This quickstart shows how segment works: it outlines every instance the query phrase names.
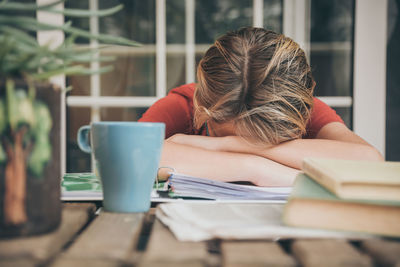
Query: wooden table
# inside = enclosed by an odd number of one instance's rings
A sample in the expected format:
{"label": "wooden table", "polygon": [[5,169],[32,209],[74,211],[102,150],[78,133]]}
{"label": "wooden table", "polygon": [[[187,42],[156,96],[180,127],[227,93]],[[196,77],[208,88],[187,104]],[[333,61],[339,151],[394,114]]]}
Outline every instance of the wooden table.
{"label": "wooden table", "polygon": [[350,242],[335,240],[289,240],[276,242],[266,241],[232,241],[214,240],[206,242],[178,242],[170,231],[155,218],[153,208],[146,214],[122,214],[103,212],[96,214],[96,206],[91,203],[81,203],[79,204],[66,204],[63,209],[62,222],[58,230],[49,234],[34,237],[6,240],[0,240],[0,266],[66,266],[70,267],[89,266],[263,266],[391,266],[400,267],[400,241],[387,240],[356,242]]}

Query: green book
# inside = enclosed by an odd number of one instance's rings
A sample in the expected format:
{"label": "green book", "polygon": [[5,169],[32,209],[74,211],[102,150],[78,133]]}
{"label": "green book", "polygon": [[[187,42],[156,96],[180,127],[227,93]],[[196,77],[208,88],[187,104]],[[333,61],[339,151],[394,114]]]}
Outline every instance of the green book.
{"label": "green book", "polygon": [[285,206],[283,214],[283,222],[288,225],[302,227],[361,232],[387,236],[400,237],[400,201],[345,199],[338,197],[317,183],[305,174],[299,174],[296,180],[291,194]]}
{"label": "green book", "polygon": [[[79,190],[86,190],[101,191],[102,189],[100,179],[93,173],[66,173],[63,177],[61,183],[62,188],[68,191]],[[160,191],[167,191],[168,189],[165,182],[159,182],[153,184],[153,189]]]}
{"label": "green book", "polygon": [[101,183],[98,177],[93,173],[65,173],[61,182],[61,186],[63,191],[85,191],[102,192],[102,188]]}

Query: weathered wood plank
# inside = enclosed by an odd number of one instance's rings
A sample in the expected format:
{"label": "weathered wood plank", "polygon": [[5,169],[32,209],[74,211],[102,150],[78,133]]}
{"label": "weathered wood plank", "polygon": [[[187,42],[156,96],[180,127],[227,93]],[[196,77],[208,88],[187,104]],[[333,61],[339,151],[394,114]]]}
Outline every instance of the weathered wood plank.
{"label": "weathered wood plank", "polygon": [[[95,211],[95,205],[91,204],[82,204],[78,205],[65,205],[62,212],[62,219],[60,227],[55,231],[48,234],[23,238],[4,240],[0,240],[0,267],[15,260],[15,266],[29,266],[29,261],[33,265],[45,262],[61,250],[82,228],[88,221]],[[17,265],[18,262],[21,263]]]}
{"label": "weathered wood plank", "polygon": [[173,235],[159,220],[155,220],[148,245],[139,265],[140,266],[182,266],[203,266],[207,265],[207,259],[208,255],[206,243],[204,242],[179,242]]}
{"label": "weathered wood plank", "polygon": [[353,266],[372,266],[372,261],[370,257],[360,252],[350,244],[343,240],[295,240],[292,245],[292,253],[303,266],[310,267],[328,266],[331,267],[336,266],[340,267]]}
{"label": "weathered wood plank", "polygon": [[231,241],[227,242],[222,242],[221,247],[222,256],[223,262],[223,267],[234,267],[249,266],[253,267],[260,266],[283,266],[287,267],[296,266],[296,263],[294,259],[286,253],[284,251],[277,243],[271,242],[248,241],[242,242],[236,242]]}
{"label": "weathered wood plank", "polygon": [[98,259],[99,260],[91,259],[76,259],[64,258],[62,259],[57,261],[56,266],[59,267],[88,267],[92,266],[99,267],[116,267],[125,266],[123,261]]}
{"label": "weathered wood plank", "polygon": [[23,258],[21,259],[5,259],[0,261],[0,266],[3,267],[32,267],[37,266],[34,260],[27,258]]}
{"label": "weathered wood plank", "polygon": [[119,213],[101,212],[75,241],[53,264],[53,266],[65,266],[69,262],[81,260],[85,261],[94,260],[114,262],[124,261],[129,254],[133,251],[135,246],[141,229],[141,225],[143,217],[143,213]]}
{"label": "weathered wood plank", "polygon": [[400,266],[400,242],[385,240],[368,240],[361,243],[361,248],[367,252],[374,260],[377,266]]}

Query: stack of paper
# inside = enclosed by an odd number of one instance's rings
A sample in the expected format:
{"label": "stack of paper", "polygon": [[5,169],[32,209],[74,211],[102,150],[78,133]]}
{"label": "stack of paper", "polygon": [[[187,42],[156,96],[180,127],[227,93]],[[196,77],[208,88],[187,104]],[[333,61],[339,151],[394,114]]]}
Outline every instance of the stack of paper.
{"label": "stack of paper", "polygon": [[291,191],[291,187],[260,187],[248,185],[243,185],[217,181],[203,178],[199,178],[177,173],[171,173],[169,180],[169,185],[171,186],[174,197],[180,197],[199,198],[219,200],[274,200],[283,201],[287,199]]}
{"label": "stack of paper", "polygon": [[304,238],[343,238],[358,239],[373,238],[374,236],[363,234],[312,229],[305,229],[286,226],[281,222],[283,204],[277,204],[241,203],[232,204],[213,202],[208,201],[206,202],[192,202],[168,203],[159,205],[156,211],[157,218],[170,228],[178,240],[183,241],[201,241],[215,238],[226,239],[270,239],[274,240],[279,239]]}

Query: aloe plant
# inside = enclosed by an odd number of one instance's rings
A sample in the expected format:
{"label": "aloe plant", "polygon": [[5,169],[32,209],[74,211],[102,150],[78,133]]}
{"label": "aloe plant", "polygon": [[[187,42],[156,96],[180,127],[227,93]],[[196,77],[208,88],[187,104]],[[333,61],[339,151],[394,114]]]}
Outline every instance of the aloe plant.
{"label": "aloe plant", "polygon": [[[112,61],[112,57],[99,56],[99,48],[78,47],[75,42],[77,37],[81,37],[91,40],[96,40],[106,45],[114,45],[137,46],[137,42],[124,38],[103,34],[96,35],[84,30],[74,27],[69,20],[62,25],[54,25],[40,22],[33,18],[13,15],[12,12],[23,11],[38,11],[51,13],[62,14],[66,17],[77,17],[108,16],[121,10],[123,6],[119,5],[109,9],[94,11],[71,9],[59,9],[55,6],[65,1],[56,1],[43,5],[25,4],[4,0],[0,2],[0,83],[5,86],[4,96],[0,100],[0,134],[1,138],[0,153],[0,163],[5,166],[5,181],[4,216],[5,223],[15,225],[24,223],[27,219],[25,208],[25,190],[27,171],[34,177],[41,177],[44,169],[51,156],[51,146],[49,135],[52,123],[49,110],[46,105],[35,98],[36,92],[35,83],[41,81],[47,81],[50,77],[61,74],[70,75],[88,75],[96,73],[103,73],[111,70],[112,66],[106,66],[94,71],[87,68],[83,64],[95,61]],[[55,48],[51,48],[50,44],[44,45],[39,45],[36,39],[28,33],[48,30],[60,30],[69,35],[62,44]],[[25,90],[15,88],[15,80],[24,79],[29,89]]]}

